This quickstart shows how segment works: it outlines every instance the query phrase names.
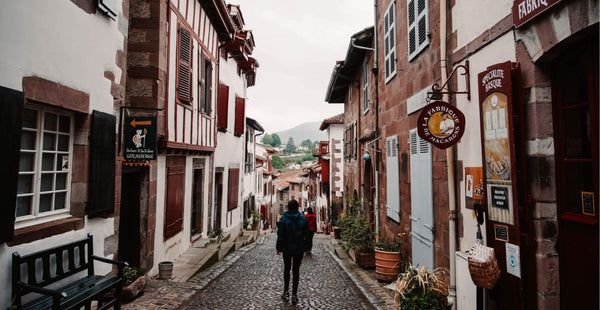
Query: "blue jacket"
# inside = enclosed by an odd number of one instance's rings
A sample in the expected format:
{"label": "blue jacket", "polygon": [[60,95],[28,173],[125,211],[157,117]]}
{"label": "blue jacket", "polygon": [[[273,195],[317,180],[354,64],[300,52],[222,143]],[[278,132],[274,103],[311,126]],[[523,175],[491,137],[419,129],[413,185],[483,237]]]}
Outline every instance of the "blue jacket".
{"label": "blue jacket", "polygon": [[286,255],[290,255],[295,256],[303,254],[306,248],[308,239],[308,222],[303,214],[297,211],[292,212],[288,211],[281,218],[277,225],[278,227],[276,249]]}

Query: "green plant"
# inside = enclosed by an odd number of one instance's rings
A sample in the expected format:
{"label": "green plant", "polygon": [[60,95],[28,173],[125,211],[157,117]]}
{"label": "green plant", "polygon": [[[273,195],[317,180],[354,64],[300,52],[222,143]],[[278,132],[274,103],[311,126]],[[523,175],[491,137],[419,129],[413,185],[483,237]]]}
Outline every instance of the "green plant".
{"label": "green plant", "polygon": [[433,309],[431,310],[444,310],[449,309],[447,298],[449,285],[448,284],[447,269],[439,267],[430,272],[424,265],[418,269],[411,265],[409,265],[405,272],[400,275],[396,284],[396,299],[399,303],[401,309],[406,310]]}
{"label": "green plant", "polygon": [[353,199],[348,203],[348,212],[341,218],[340,222],[342,242],[342,246],[347,252],[354,251],[372,253],[374,245],[373,234],[371,231],[371,225],[363,214],[360,201]]}
{"label": "green plant", "polygon": [[126,267],[123,272],[123,276],[125,280],[125,286],[128,286],[140,277],[146,274],[146,270],[142,268],[138,267]]}
{"label": "green plant", "polygon": [[398,236],[400,238],[396,238],[391,242],[389,241],[384,238],[377,236],[375,236],[376,241],[375,244],[375,249],[382,251],[395,252],[401,252],[403,249],[404,242],[402,239],[405,235],[405,233],[399,233]]}
{"label": "green plant", "polygon": [[248,220],[244,219],[243,222],[243,229],[247,229],[249,223]]}
{"label": "green plant", "polygon": [[223,235],[223,232],[221,228],[217,227],[216,227],[212,229],[208,232],[208,237],[211,238],[217,238],[221,239]]}
{"label": "green plant", "polygon": [[252,223],[254,224],[258,224],[260,217],[260,213],[256,211],[253,211],[252,214]]}

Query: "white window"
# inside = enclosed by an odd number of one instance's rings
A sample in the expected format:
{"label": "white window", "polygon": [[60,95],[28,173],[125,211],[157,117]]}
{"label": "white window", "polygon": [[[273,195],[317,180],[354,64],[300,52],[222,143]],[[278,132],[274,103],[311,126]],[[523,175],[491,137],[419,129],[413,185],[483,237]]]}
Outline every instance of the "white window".
{"label": "white window", "polygon": [[396,25],[395,20],[396,12],[395,1],[392,2],[386,11],[384,18],[384,45],[385,67],[385,83],[389,82],[397,73],[396,60]]}
{"label": "white window", "polygon": [[59,216],[67,214],[69,210],[72,152],[73,126],[72,115],[44,108],[26,107],[23,111],[23,126],[22,131],[16,213],[16,222],[21,223],[20,227],[25,226],[32,221],[40,218],[53,219]]}
{"label": "white window", "polygon": [[365,113],[369,110],[369,106],[368,85],[368,62],[366,58],[363,64],[363,113]]}
{"label": "white window", "polygon": [[428,9],[428,0],[409,0],[407,6],[408,39],[408,59],[409,61],[413,59],[423,50],[429,45],[429,32]]}

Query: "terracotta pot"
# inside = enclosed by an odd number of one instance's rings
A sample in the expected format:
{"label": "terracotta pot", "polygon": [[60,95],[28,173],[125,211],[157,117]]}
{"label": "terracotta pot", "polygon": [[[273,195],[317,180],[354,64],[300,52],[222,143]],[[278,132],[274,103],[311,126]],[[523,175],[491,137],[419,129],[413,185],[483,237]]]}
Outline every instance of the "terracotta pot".
{"label": "terracotta pot", "polygon": [[378,280],[390,282],[396,280],[400,272],[401,268],[401,252],[392,252],[377,250],[375,250],[375,255],[376,275]]}
{"label": "terracotta pot", "polygon": [[121,298],[124,301],[130,301],[134,299],[142,293],[147,285],[148,281],[148,277],[149,276],[145,275],[140,277],[130,284],[130,285],[123,287],[122,291]]}
{"label": "terracotta pot", "polygon": [[366,253],[362,252],[352,251],[350,254],[351,258],[355,261],[356,264],[363,268],[371,268],[375,267],[375,254],[373,253]]}

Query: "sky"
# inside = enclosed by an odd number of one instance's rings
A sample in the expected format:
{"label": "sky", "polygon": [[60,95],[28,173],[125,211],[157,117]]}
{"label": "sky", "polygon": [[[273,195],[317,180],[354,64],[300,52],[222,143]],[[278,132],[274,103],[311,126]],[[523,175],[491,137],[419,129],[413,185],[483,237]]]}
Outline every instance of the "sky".
{"label": "sky", "polygon": [[306,122],[319,121],[343,112],[343,104],[328,104],[324,100],[331,73],[336,61],[344,59],[352,35],[373,24],[373,0],[225,0],[229,4],[239,4],[247,29],[253,31],[256,45],[252,57],[256,58],[260,66],[257,70],[256,85],[247,89],[246,115],[257,120],[268,133],[282,131]]}

